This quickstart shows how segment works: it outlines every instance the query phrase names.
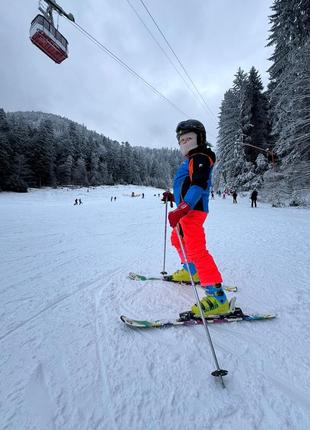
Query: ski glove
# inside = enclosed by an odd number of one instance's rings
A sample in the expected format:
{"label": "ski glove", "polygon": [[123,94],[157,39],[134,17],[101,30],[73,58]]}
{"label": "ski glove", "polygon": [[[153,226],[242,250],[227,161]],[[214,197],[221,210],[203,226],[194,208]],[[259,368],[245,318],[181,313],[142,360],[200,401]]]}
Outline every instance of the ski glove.
{"label": "ski glove", "polygon": [[169,191],[165,191],[163,194],[163,196],[161,200],[162,201],[166,203],[166,202],[170,202],[170,206],[171,208],[173,207],[174,197],[173,193],[172,193]]}
{"label": "ski glove", "polygon": [[172,228],[176,227],[176,226],[181,218],[188,214],[188,213],[191,209],[191,207],[184,201],[179,204],[179,206],[175,210],[170,212],[168,216],[169,221],[170,225]]}

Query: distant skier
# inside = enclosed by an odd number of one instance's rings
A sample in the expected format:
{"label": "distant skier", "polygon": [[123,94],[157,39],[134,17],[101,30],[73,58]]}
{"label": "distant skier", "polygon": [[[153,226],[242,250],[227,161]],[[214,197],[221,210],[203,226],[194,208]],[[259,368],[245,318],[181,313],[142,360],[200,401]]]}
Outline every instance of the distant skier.
{"label": "distant skier", "polygon": [[78,200],[78,204],[81,205],[82,203],[82,201],[80,197]]}
{"label": "distant skier", "polygon": [[144,199],[144,193],[142,193],[142,199]]}
{"label": "distant skier", "polygon": [[117,197],[116,199],[116,195],[114,198],[114,201],[116,201]]}
{"label": "distant skier", "polygon": [[78,205],[78,199],[76,197],[74,204],[74,205]]}
{"label": "distant skier", "polygon": [[166,202],[170,202],[170,207],[173,208],[174,197],[172,193],[168,190],[163,193],[163,196],[161,200],[162,201],[166,203]]}
{"label": "distant skier", "polygon": [[251,205],[252,209],[254,206],[256,209],[257,205],[257,199],[258,193],[256,189],[255,188],[251,194]]}
{"label": "distant skier", "polygon": [[[206,239],[203,224],[207,217],[212,171],[215,160],[215,154],[207,145],[205,128],[202,123],[196,120],[187,120],[179,123],[176,129],[177,137],[181,152],[186,158],[179,167],[174,178],[173,192],[177,208],[169,213],[169,222],[172,229],[171,242],[177,250],[184,268],[172,274],[172,279],[176,281],[189,281],[190,279],[175,228],[181,227],[180,232],[187,255],[190,270],[194,281],[199,281],[205,288],[206,296],[200,301],[205,315],[224,314],[229,312],[229,304],[222,286],[222,277],[211,255],[206,248]],[[200,316],[199,307],[195,303],[191,308],[194,315]]]}
{"label": "distant skier", "polygon": [[211,190],[211,199],[215,199],[214,192],[215,191]]}
{"label": "distant skier", "polygon": [[113,201],[113,197],[112,195],[110,201],[112,202]]}
{"label": "distant skier", "polygon": [[233,203],[236,204],[237,204],[237,193],[235,190],[232,195],[233,199]]}

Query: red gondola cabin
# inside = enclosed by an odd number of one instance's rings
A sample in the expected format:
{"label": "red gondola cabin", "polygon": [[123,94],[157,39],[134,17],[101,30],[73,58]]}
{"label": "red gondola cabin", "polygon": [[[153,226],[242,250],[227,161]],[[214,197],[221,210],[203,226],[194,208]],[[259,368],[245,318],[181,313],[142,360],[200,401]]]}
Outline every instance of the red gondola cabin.
{"label": "red gondola cabin", "polygon": [[59,64],[68,57],[68,42],[64,36],[42,15],[38,14],[33,20],[31,24],[30,31],[30,38],[33,43],[54,61]]}

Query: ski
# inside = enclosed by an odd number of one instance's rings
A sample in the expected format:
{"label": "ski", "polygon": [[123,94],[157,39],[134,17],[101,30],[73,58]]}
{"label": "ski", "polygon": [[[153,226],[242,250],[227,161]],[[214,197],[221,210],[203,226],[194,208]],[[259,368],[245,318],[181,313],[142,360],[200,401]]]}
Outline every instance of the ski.
{"label": "ski", "polygon": [[[162,281],[183,285],[190,285],[190,284],[183,282],[177,282],[172,280],[172,276],[170,275],[165,275],[161,277],[149,277],[139,274],[132,272],[130,272],[128,276],[131,280],[142,281]],[[238,290],[237,286],[235,286],[223,285],[223,289],[228,292],[237,292]]]}
{"label": "ski", "polygon": [[[204,324],[203,323],[202,319],[197,318],[193,318],[191,311],[180,314],[179,318],[175,319],[146,320],[138,320],[126,317],[123,314],[120,318],[126,325],[132,328],[163,328],[175,326],[191,326]],[[229,314],[225,315],[210,317],[206,318],[207,324],[213,324],[228,323],[246,321],[251,322],[255,321],[270,320],[276,318],[276,315],[271,313],[267,314],[244,314],[240,308],[235,308],[234,312]]]}

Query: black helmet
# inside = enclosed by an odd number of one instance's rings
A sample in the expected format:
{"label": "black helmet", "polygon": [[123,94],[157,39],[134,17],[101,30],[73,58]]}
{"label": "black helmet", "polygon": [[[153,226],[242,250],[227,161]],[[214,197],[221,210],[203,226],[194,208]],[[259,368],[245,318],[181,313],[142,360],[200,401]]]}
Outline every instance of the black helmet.
{"label": "black helmet", "polygon": [[183,121],[178,124],[176,129],[177,139],[182,135],[189,132],[194,132],[196,133],[198,137],[197,142],[198,140],[198,145],[205,145],[206,143],[206,133],[204,125],[200,122],[200,121],[192,119],[188,119],[190,120]]}

